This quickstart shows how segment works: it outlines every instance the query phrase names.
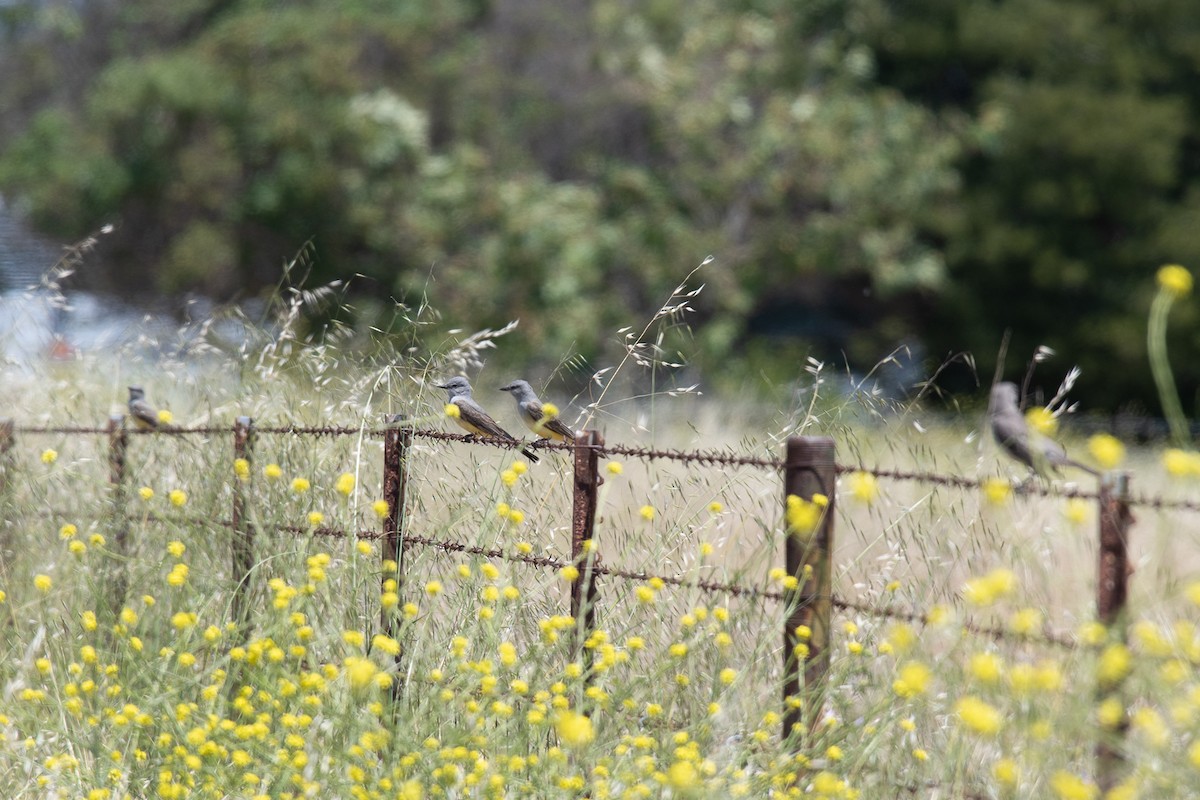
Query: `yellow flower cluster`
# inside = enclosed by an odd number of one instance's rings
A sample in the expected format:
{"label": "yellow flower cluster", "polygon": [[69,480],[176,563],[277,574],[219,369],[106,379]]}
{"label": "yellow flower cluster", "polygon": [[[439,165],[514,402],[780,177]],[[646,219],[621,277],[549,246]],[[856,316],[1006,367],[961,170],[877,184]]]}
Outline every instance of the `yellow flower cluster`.
{"label": "yellow flower cluster", "polygon": [[810,536],[816,531],[822,520],[829,503],[828,497],[821,494],[814,494],[811,501],[794,495],[787,495],[785,515],[788,532],[794,535],[805,537]]}

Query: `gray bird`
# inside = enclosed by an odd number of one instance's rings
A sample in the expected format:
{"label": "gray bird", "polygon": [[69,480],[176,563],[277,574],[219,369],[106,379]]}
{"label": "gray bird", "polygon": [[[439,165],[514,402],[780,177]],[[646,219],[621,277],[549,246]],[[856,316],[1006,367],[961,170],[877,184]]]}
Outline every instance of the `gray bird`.
{"label": "gray bird", "polygon": [[128,407],[129,413],[138,429],[143,430],[156,429],[161,426],[157,410],[150,405],[145,399],[145,390],[139,386],[128,386],[129,394]]}
{"label": "gray bird", "polygon": [[1097,471],[1068,457],[1061,444],[1030,429],[1026,420],[1019,407],[1017,386],[1010,382],[1001,382],[992,387],[990,398],[989,417],[993,434],[996,441],[1009,455],[1042,476],[1052,472],[1057,473],[1057,467],[1069,466],[1081,469],[1093,475],[1098,475]]}
{"label": "gray bird", "polygon": [[557,441],[574,441],[576,434],[558,419],[546,416],[543,410],[543,405],[528,382],[524,380],[515,380],[506,386],[501,387],[501,391],[510,392],[517,406],[518,415],[527,428],[540,437]]}
{"label": "gray bird", "polygon": [[[448,393],[448,402],[458,407],[459,415],[456,419],[457,424],[470,433],[513,443],[520,442],[496,423],[472,397],[472,391],[469,383],[465,377],[457,376],[442,384],[436,384],[438,388],[446,389]],[[529,460],[535,463],[540,459],[524,446],[521,451]]]}

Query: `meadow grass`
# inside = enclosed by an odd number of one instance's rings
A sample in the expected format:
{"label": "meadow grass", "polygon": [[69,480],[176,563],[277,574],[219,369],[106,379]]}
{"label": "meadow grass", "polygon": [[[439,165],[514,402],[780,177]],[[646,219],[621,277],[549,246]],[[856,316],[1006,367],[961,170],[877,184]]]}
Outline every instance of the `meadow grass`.
{"label": "meadow grass", "polygon": [[[351,337],[308,345],[285,331],[254,347],[133,348],[68,364],[10,367],[0,391],[0,405],[21,424],[99,424],[122,406],[125,383],[139,381],[181,424],[224,426],[243,413],[260,424],[342,424],[364,432],[341,437],[257,436],[249,465],[234,465],[231,435],[131,436],[123,494],[110,486],[103,435],[19,434],[4,471],[0,549],[0,796],[65,798],[530,797],[1097,797],[1093,748],[1128,722],[1125,778],[1109,797],[1189,797],[1200,775],[1200,703],[1196,516],[1137,509],[1128,646],[1094,622],[1096,503],[1010,492],[1011,465],[978,436],[978,418],[925,428],[859,400],[809,404],[821,371],[804,376],[804,397],[779,412],[653,391],[653,401],[620,405],[620,383],[586,412],[612,443],[714,449],[778,458],[787,434],[828,433],[838,441],[839,462],[998,480],[979,490],[844,475],[835,494],[834,593],[840,598],[920,614],[924,623],[837,611],[828,681],[792,741],[780,741],[783,603],[608,576],[598,580],[598,629],[585,638],[568,612],[568,575],[517,561],[522,555],[570,562],[571,456],[547,451],[536,466],[495,447],[417,438],[409,457],[409,535],[505,552],[510,558],[484,558],[424,546],[406,549],[402,574],[381,561],[378,540],[321,535],[320,530],[380,531],[382,441],[367,433],[387,413],[405,413],[419,428],[450,429],[428,378],[479,365],[489,335],[411,363],[362,348]],[[786,532],[780,476],[769,469],[630,459],[605,459],[594,545],[604,566],[661,576],[735,583],[777,593],[791,579],[780,570]],[[1123,459],[1139,492],[1182,498],[1195,493],[1193,463],[1130,447]],[[256,533],[246,623],[234,621],[230,507],[240,481]],[[478,390],[500,422],[512,425],[503,395]],[[971,634],[966,623],[1002,628],[1000,637]],[[395,639],[383,635],[380,608],[397,622]],[[1069,649],[1044,641],[1045,631],[1071,639]]]}

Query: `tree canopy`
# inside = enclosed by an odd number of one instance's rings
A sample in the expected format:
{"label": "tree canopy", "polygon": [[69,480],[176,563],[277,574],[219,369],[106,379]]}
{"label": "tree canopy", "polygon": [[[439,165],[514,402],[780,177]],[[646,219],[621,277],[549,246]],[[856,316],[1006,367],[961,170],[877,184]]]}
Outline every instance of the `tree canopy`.
{"label": "tree canopy", "polygon": [[[810,2],[683,0],[537,0],[292,2],[193,0],[171,4],[93,0],[67,6],[20,3],[5,7],[2,106],[13,111],[0,122],[0,189],[46,231],[73,238],[115,221],[106,256],[107,283],[171,294],[196,291],[231,299],[275,285],[283,262],[311,240],[317,281],[365,275],[364,289],[411,303],[426,298],[456,325],[496,326],[520,316],[522,355],[536,361],[596,353],[633,312],[651,314],[685,273],[712,253],[694,331],[700,364],[762,368],[779,378],[800,374],[797,351],[868,368],[899,340],[923,340],[934,355],[970,348],[987,369],[1006,327],[1014,330],[1014,354],[1047,343],[1084,368],[1083,384],[1098,402],[1152,398],[1142,334],[1155,268],[1166,261],[1195,264],[1200,253],[1197,126],[1200,13],[1187,1],[1008,0],[1004,2],[829,0]],[[1178,351],[1200,345],[1195,314],[1186,304],[1177,313]],[[1200,365],[1179,364],[1181,386],[1192,394],[1200,384]]]}

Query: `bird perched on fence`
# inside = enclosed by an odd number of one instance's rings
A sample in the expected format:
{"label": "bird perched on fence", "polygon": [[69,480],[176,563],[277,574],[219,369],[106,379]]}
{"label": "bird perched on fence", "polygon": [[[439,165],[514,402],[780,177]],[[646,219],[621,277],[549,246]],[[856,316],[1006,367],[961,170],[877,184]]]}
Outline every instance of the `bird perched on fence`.
{"label": "bird perched on fence", "polygon": [[[473,434],[515,443],[520,443],[517,439],[498,425],[473,398],[470,385],[465,377],[457,376],[442,384],[436,384],[438,388],[448,390],[448,403],[457,407],[458,413],[455,419],[459,426]],[[529,460],[536,463],[540,459],[524,446],[521,451]]]}
{"label": "bird perched on fence", "polygon": [[995,384],[991,391],[989,407],[989,419],[995,440],[1011,457],[1024,464],[1043,477],[1063,466],[1075,467],[1097,476],[1097,471],[1068,457],[1061,444],[1031,429],[1019,407],[1017,386],[1009,381]]}
{"label": "bird perched on fence", "polygon": [[144,388],[138,386],[129,386],[128,410],[138,430],[148,430],[160,428],[163,424],[158,411],[146,401]]}
{"label": "bird perched on fence", "polygon": [[518,415],[523,423],[535,434],[543,438],[559,441],[574,441],[576,434],[556,417],[557,410],[551,405],[549,413],[527,381],[518,379],[499,389],[511,394],[517,406]]}

